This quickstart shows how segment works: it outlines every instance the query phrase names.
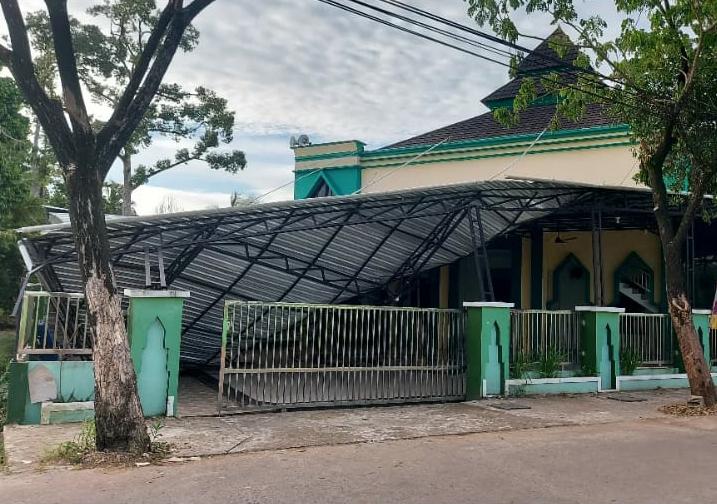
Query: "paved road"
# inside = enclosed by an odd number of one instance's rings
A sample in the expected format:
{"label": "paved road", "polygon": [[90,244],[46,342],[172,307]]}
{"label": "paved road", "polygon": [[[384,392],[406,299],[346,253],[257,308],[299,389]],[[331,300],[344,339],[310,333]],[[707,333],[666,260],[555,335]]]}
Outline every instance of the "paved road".
{"label": "paved road", "polygon": [[516,503],[623,503],[705,503],[717,500],[717,417],[689,419],[650,419],[622,423],[424,438],[420,439],[232,455],[179,464],[133,469],[58,471],[0,476],[1,502],[16,503],[174,503],[343,503]]}

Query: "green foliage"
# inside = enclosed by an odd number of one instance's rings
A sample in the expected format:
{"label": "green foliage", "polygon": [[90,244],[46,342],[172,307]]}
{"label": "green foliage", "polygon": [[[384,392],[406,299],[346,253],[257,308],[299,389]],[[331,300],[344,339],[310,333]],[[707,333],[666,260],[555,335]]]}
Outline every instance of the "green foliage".
{"label": "green foliage", "polygon": [[553,378],[557,377],[561,369],[561,364],[566,360],[566,356],[554,347],[550,347],[543,353],[538,356],[536,371],[537,371],[540,378]]}
{"label": "green foliage", "polygon": [[583,361],[581,365],[581,376],[596,376],[597,374],[596,364],[593,362]]}
{"label": "green foliage", "polygon": [[15,301],[24,268],[16,244],[18,237],[13,230],[18,227],[38,223],[41,214],[37,200],[30,196],[32,177],[25,167],[31,156],[31,143],[27,140],[29,132],[29,121],[21,112],[23,104],[19,91],[11,79],[0,77],[0,327],[9,323],[9,316]]}
{"label": "green foliage", "polygon": [[[619,26],[609,26],[606,20],[597,15],[579,16],[574,0],[466,0],[468,12],[481,26],[488,26],[507,41],[521,43],[524,37],[532,38],[530,34],[521,33],[514,18],[521,11],[531,15],[547,16],[553,23],[569,30],[580,50],[570,63],[576,67],[592,70],[567,79],[553,72],[539,76],[543,92],[557,96],[557,110],[550,127],[557,128],[562,118],[576,119],[582,116],[590,103],[602,103],[617,122],[628,124],[638,148],[639,180],[650,185],[657,192],[663,191],[657,182],[667,179],[669,189],[683,190],[687,182],[697,199],[704,193],[715,193],[717,189],[717,84],[717,2],[678,0],[667,2],[648,0],[618,0],[614,3],[621,21]],[[515,123],[521,113],[536,97],[536,85],[533,77],[523,80],[516,102],[512,109],[495,112],[496,119],[506,124]],[[560,58],[567,56],[568,38],[557,35],[548,42]],[[511,62],[515,74],[520,57]],[[615,38],[605,37],[608,32],[619,33]]]}
{"label": "green foliage", "polygon": [[[173,83],[164,83],[160,88],[144,117],[119,157],[128,160],[142,150],[147,148],[159,137],[166,137],[192,146],[179,148],[172,158],[161,159],[149,166],[139,165],[126,182],[132,190],[144,184],[152,177],[175,167],[196,161],[205,163],[210,169],[236,173],[247,165],[245,154],[240,150],[224,151],[221,147],[232,142],[235,113],[227,108],[229,103],[212,90],[202,86],[190,90]],[[155,0],[104,0],[97,5],[90,7],[87,12],[91,19],[96,19],[98,24],[80,22],[77,18],[71,21],[80,77],[96,103],[114,108],[129,81],[152,28],[158,19],[159,13]],[[48,15],[43,11],[28,15],[28,29],[32,35],[33,45],[47,69],[47,87],[53,86],[56,65],[52,55],[54,51]],[[192,51],[199,43],[199,31],[191,25],[184,33],[180,47],[184,52]],[[122,205],[122,191],[115,192],[115,185],[106,187],[106,204],[111,208]],[[65,185],[56,179],[55,193],[62,193]]]}
{"label": "green foliage", "polygon": [[533,368],[534,363],[529,354],[525,352],[519,352],[513,364],[511,371],[512,378],[519,379],[527,379],[530,372]]}
{"label": "green foliage", "polygon": [[633,375],[636,369],[640,366],[642,362],[639,353],[633,349],[621,348],[620,353],[620,366],[621,374],[626,376]]}
{"label": "green foliage", "polygon": [[[105,214],[122,215],[122,205],[123,199],[122,188],[122,184],[111,181],[106,181],[103,185],[103,191],[102,191],[104,210]],[[49,205],[62,208],[68,208],[69,204],[69,197],[64,180],[57,170],[52,179],[52,183],[46,201]]]}
{"label": "green foliage", "polygon": [[161,431],[165,426],[161,418],[156,418],[150,423],[149,428],[149,432],[151,441],[154,442],[159,439],[162,435]]}
{"label": "green foliage", "polygon": [[73,441],[65,442],[50,450],[43,456],[43,462],[64,462],[72,464],[80,464],[89,453],[95,451],[96,439],[96,432],[94,420],[86,420],[83,424],[80,432]]}
{"label": "green foliage", "polygon": [[[13,355],[15,340],[15,333],[12,331],[0,331],[0,432],[6,422],[7,406],[7,396],[8,378],[7,371],[8,365]],[[0,441],[0,467],[3,463],[3,449]]]}

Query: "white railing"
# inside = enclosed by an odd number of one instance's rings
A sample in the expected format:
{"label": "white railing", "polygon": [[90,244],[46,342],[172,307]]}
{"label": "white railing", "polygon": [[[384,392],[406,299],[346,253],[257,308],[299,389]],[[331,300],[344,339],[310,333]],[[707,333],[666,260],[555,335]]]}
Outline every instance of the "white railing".
{"label": "white railing", "polygon": [[669,315],[661,314],[622,313],[620,317],[621,353],[634,352],[638,358],[640,367],[650,367],[671,366],[674,361],[674,339],[672,335],[672,327]]}
{"label": "white railing", "polygon": [[465,397],[464,312],[457,310],[423,309],[416,308],[226,301],[225,306],[225,329],[223,335],[219,393],[220,409],[247,409],[261,407],[284,407],[344,404],[349,405],[414,401],[457,400]]}
{"label": "white railing", "polygon": [[514,363],[520,359],[536,362],[550,353],[559,353],[562,367],[580,367],[580,326],[578,313],[567,310],[556,311],[542,310],[512,310],[511,315],[511,347],[510,351],[511,363]]}
{"label": "white railing", "polygon": [[35,291],[29,291],[24,293],[18,338],[17,357],[20,361],[31,355],[54,355],[60,357],[71,355],[92,355],[92,343],[87,324],[87,316],[83,294],[77,293],[59,293]]}

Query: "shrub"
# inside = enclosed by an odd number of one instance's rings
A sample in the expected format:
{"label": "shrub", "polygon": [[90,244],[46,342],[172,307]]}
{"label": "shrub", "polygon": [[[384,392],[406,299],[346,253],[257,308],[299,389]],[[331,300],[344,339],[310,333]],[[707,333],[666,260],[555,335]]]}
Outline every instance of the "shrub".
{"label": "shrub", "polygon": [[562,362],[566,360],[566,356],[554,347],[550,347],[543,353],[539,357],[537,367],[537,372],[541,378],[553,378],[557,377],[560,370]]}
{"label": "shrub", "polygon": [[623,348],[620,351],[620,363],[621,373],[624,375],[633,375],[636,369],[641,365],[641,361],[639,353],[633,349]]}

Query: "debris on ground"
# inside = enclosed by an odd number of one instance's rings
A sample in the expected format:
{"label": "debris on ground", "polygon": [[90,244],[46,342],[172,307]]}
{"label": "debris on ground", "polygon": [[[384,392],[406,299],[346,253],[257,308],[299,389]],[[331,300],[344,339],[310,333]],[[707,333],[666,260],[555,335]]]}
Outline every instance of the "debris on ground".
{"label": "debris on ground", "polygon": [[531,409],[531,406],[523,403],[516,402],[505,400],[507,401],[499,401],[488,403],[487,406],[498,409],[503,410],[520,410]]}
{"label": "debris on ground", "polygon": [[614,400],[622,402],[644,402],[647,400],[643,397],[638,397],[622,393],[618,393],[616,394],[609,394],[605,395],[606,399]]}
{"label": "debris on ground", "polygon": [[717,405],[710,407],[706,407],[700,404],[697,404],[680,402],[663,406],[657,410],[668,415],[688,417],[695,416],[708,416],[717,414]]}

